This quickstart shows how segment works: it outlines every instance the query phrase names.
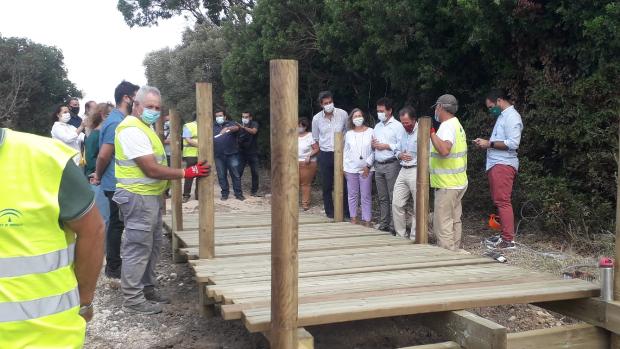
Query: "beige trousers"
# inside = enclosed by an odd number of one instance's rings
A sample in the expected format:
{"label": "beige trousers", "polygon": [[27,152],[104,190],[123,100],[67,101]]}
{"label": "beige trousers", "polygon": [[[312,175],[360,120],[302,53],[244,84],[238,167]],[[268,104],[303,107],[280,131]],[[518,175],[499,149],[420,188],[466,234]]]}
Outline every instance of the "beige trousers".
{"label": "beige trousers", "polygon": [[436,189],[434,203],[433,228],[434,235],[436,236],[439,246],[454,251],[458,251],[461,245],[462,229],[461,214],[462,216],[462,208],[461,201],[468,187],[461,189]]}
{"label": "beige trousers", "polygon": [[411,239],[415,237],[416,226],[415,211],[416,187],[417,171],[417,167],[411,168],[401,168],[395,183],[393,193],[392,210],[394,229],[399,236],[404,237],[406,232],[407,217],[406,214],[406,206],[410,195],[413,199],[413,214],[411,228]]}

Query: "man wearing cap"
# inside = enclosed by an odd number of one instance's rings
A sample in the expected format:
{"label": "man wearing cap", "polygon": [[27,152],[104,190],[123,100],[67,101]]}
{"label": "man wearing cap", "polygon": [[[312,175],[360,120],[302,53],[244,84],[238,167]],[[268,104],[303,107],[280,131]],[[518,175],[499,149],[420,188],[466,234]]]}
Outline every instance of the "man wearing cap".
{"label": "man wearing cap", "polygon": [[523,124],[521,117],[509,100],[505,91],[498,89],[494,89],[486,97],[486,105],[492,117],[497,118],[492,134],[489,140],[477,138],[474,142],[479,149],[487,149],[486,167],[492,200],[497,208],[500,218],[502,234],[486,239],[486,247],[500,249],[515,249],[514,236],[515,232],[514,219],[514,214],[511,202],[512,187],[518,170],[519,163],[517,153],[520,143]]}
{"label": "man wearing cap", "polygon": [[440,247],[455,251],[459,250],[461,244],[462,226],[461,220],[462,208],[461,201],[466,191],[468,183],[466,171],[467,165],[467,146],[465,132],[458,119],[455,115],[458,109],[458,100],[452,95],[446,94],[439,97],[434,105],[434,117],[436,121],[441,123],[438,130],[431,129],[431,140],[432,146],[431,150],[430,173],[431,187],[435,188],[435,193],[433,223],[433,230]]}

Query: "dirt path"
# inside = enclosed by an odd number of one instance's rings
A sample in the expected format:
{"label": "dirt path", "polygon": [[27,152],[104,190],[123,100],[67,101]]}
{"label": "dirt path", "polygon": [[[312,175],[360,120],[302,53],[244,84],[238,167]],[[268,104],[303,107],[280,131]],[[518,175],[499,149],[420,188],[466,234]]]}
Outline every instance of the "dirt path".
{"label": "dirt path", "polygon": [[[149,316],[127,315],[121,308],[121,295],[117,285],[102,275],[95,298],[95,317],[88,327],[85,348],[176,348],[259,349],[269,347],[262,335],[248,333],[240,321],[225,321],[218,317],[208,319],[200,317],[196,309],[197,287],[187,264],[171,264],[170,240],[165,237],[162,257],[157,269],[161,290],[172,298],[172,304],[166,306],[163,313]],[[396,348],[411,345],[433,343],[439,340],[433,333],[418,323],[414,317],[399,317],[311,327],[306,329],[315,337],[315,347],[322,349],[342,349],[346,348],[367,349]],[[568,265],[583,263],[592,260],[572,253],[559,251],[557,244],[538,242],[535,235],[523,235],[519,240],[525,244],[515,251],[507,254],[509,263],[527,268],[557,273]],[[512,332],[551,327],[575,322],[566,318],[529,305],[515,305],[498,307],[475,309],[473,311],[506,327]],[[270,206],[268,192],[265,198],[248,197],[243,203],[233,198],[222,202],[216,194],[216,212],[243,212],[264,210]],[[483,219],[473,218],[465,219],[464,236],[465,249],[478,255],[484,251],[480,243],[483,236],[491,233],[484,228]],[[313,194],[314,203],[311,213],[323,213],[319,204],[320,193],[316,190]],[[198,202],[190,201],[184,205],[184,212],[196,212]]]}

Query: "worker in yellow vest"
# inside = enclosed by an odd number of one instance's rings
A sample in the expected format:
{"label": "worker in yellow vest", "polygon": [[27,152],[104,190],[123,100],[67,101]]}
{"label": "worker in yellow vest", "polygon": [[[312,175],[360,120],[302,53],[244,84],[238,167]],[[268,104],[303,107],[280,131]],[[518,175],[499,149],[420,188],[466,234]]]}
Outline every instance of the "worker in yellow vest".
{"label": "worker in yellow vest", "polygon": [[115,133],[115,173],[117,180],[116,190],[113,199],[118,205],[124,221],[125,229],[121,246],[122,265],[121,270],[121,287],[124,299],[123,307],[126,311],[148,315],[162,312],[162,304],[169,303],[169,299],[157,292],[155,269],[159,258],[162,241],[161,195],[168,186],[168,179],[190,179],[209,175],[209,166],[201,162],[182,170],[168,167],[163,144],[151,127],[160,116],[161,96],[157,87],[143,86],[137,91],[132,110],[132,115],[128,115],[117,127]]}
{"label": "worker in yellow vest", "polygon": [[82,172],[72,159],[79,153],[56,140],[0,128],[0,181],[3,185],[0,197],[0,348],[82,348],[84,341],[86,322],[94,316],[92,302],[103,259],[104,222],[94,203],[94,195]]}
{"label": "worker in yellow vest", "polygon": [[439,97],[434,105],[435,111],[434,117],[436,121],[441,123],[436,133],[431,128],[431,144],[430,175],[431,185],[435,190],[433,225],[433,230],[440,247],[455,251],[459,250],[461,245],[462,227],[461,217],[462,213],[461,201],[467,189],[468,181],[466,172],[467,166],[467,150],[466,135],[464,130],[455,114],[458,109],[458,100],[452,95],[446,94]]}
{"label": "worker in yellow vest", "polygon": [[[196,164],[198,160],[197,158],[198,154],[198,126],[196,120],[196,113],[193,113],[193,121],[185,124],[183,128],[183,152],[182,156],[187,166],[192,166]],[[194,180],[192,179],[188,179],[184,181],[183,196],[183,203],[189,201],[191,195],[191,191]],[[197,199],[197,191],[195,197]]]}

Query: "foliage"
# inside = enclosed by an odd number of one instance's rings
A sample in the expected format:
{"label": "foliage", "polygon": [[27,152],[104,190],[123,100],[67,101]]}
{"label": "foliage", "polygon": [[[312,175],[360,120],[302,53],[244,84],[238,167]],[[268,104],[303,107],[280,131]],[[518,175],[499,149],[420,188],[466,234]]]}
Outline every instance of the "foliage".
{"label": "foliage", "polygon": [[[508,90],[523,118],[525,127],[520,150],[521,167],[514,195],[517,209],[526,201],[533,202],[542,209],[541,222],[548,231],[566,233],[573,236],[609,231],[613,229],[618,145],[618,123],[620,71],[620,4],[616,1],[517,0],[513,1],[431,0],[260,0],[251,9],[251,20],[245,21],[220,13],[218,23],[230,48],[223,62],[222,78],[226,103],[235,113],[247,108],[258,112],[264,124],[268,122],[268,60],[275,58],[298,59],[300,66],[300,116],[310,116],[319,110],[315,100],[319,90],[330,89],[335,93],[336,105],[348,110],[358,106],[372,112],[376,98],[387,95],[398,101],[397,108],[410,103],[422,114],[431,114],[430,106],[441,93],[452,93],[460,100],[459,114],[469,139],[489,136],[494,123],[484,108],[484,95],[491,87],[502,87]],[[467,207],[478,212],[491,209],[484,166],[484,153],[470,148],[469,163],[470,189],[465,198]]]}
{"label": "foliage", "polygon": [[17,130],[45,135],[49,135],[51,127],[51,114],[56,104],[65,103],[69,96],[76,97],[81,97],[81,93],[67,77],[67,73],[64,66],[62,52],[56,48],[35,43],[27,39],[0,36],[0,127],[10,127]]}

